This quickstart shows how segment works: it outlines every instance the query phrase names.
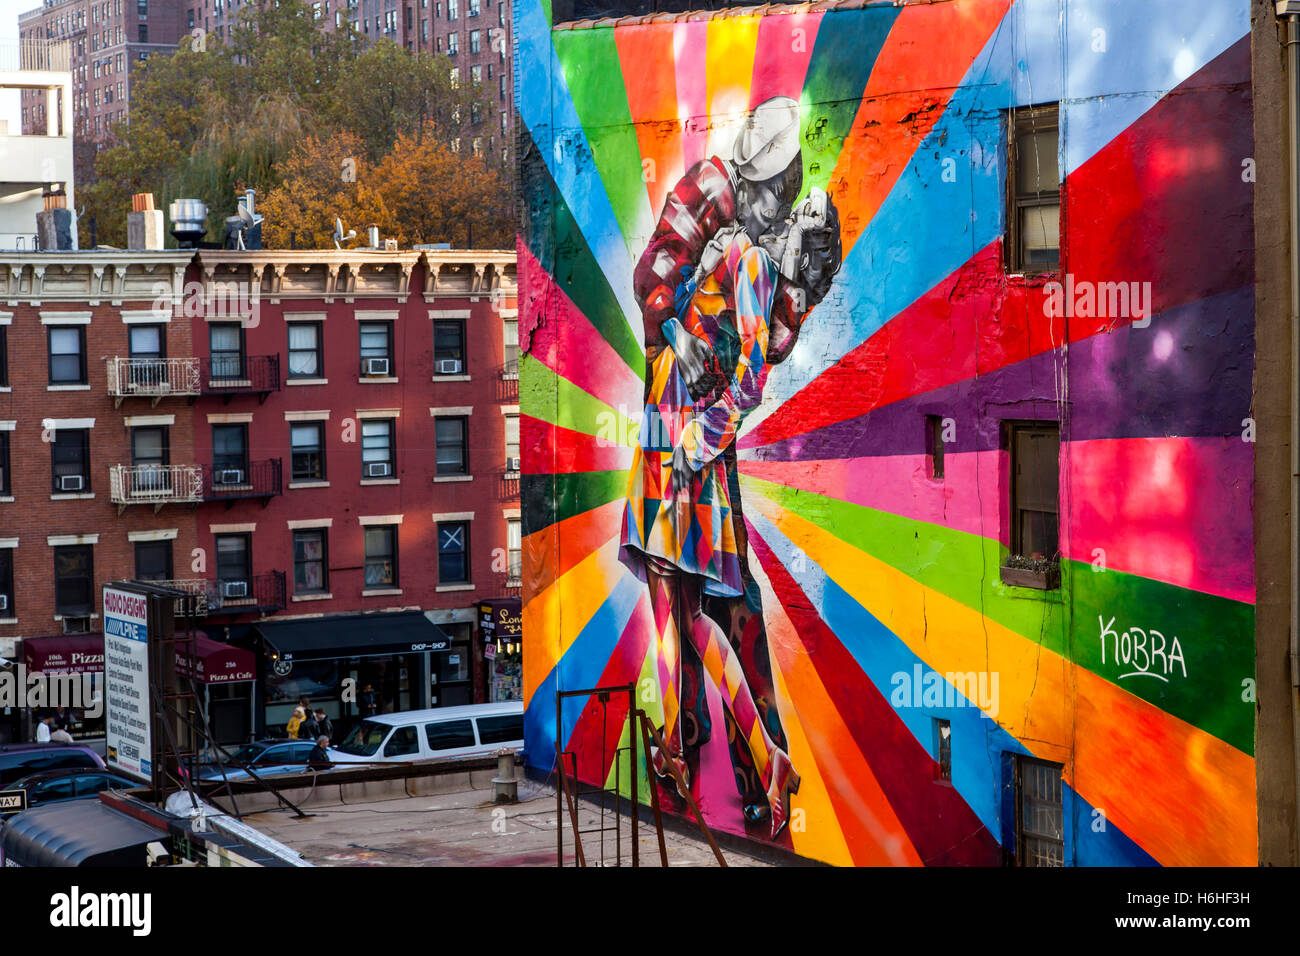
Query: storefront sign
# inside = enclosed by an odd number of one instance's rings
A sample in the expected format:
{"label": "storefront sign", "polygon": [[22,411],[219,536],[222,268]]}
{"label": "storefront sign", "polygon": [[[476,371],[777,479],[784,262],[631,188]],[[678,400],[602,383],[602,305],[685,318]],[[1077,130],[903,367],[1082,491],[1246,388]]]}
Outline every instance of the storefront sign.
{"label": "storefront sign", "polygon": [[142,595],[105,586],[103,590],[104,660],[106,687],[106,742],[108,767],[148,780],[153,778],[149,678],[148,599]]}
{"label": "storefront sign", "polygon": [[522,623],[521,600],[516,597],[480,603],[479,608],[480,617],[479,622],[485,640],[492,641],[508,639],[519,640],[522,634]]}

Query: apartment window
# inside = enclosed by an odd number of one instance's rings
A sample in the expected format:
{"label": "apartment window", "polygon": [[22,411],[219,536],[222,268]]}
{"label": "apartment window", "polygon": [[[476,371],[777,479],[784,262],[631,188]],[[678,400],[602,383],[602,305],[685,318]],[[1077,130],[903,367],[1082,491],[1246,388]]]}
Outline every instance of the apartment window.
{"label": "apartment window", "polygon": [[157,385],[166,381],[165,366],[162,361],[165,357],[165,334],[163,325],[133,325],[129,327],[128,347],[131,361],[129,375],[130,383],[140,385]]}
{"label": "apartment window", "polygon": [[[250,535],[244,534],[215,535],[216,575],[223,596],[227,596],[226,592],[231,590],[230,596],[246,597],[251,580],[250,551]],[[237,594],[238,588],[232,589],[223,587],[227,582],[243,585],[244,594]]]}
{"label": "apartment window", "polygon": [[49,384],[86,384],[85,327],[80,325],[75,326],[51,326],[48,330],[49,368]]}
{"label": "apartment window", "polygon": [[468,474],[467,447],[468,418],[460,417],[440,417],[435,420],[436,454],[436,472],[437,476],[461,475]]}
{"label": "apartment window", "polygon": [[133,427],[131,437],[133,474],[132,486],[134,490],[162,491],[167,489],[169,476],[167,469],[169,461],[168,429],[164,426]]}
{"label": "apartment window", "polygon": [[1019,422],[1004,425],[1011,460],[1010,543],[1011,554],[1002,570],[1003,582],[1047,589],[1059,586],[1059,477],[1060,431],[1057,423]]}
{"label": "apartment window", "polygon": [[1017,865],[1029,867],[1064,867],[1064,819],[1062,793],[1062,766],[1022,755],[1015,756],[1016,847]]}
{"label": "apartment window", "polygon": [[950,781],[952,777],[951,756],[951,728],[950,721],[946,719],[933,718],[937,756],[936,771],[937,780]]}
{"label": "apartment window", "polygon": [[480,30],[470,30],[469,34],[470,54],[478,54],[480,51]]}
{"label": "apartment window", "polygon": [[243,340],[244,334],[242,325],[238,323],[213,323],[209,327],[211,378],[215,380],[230,379],[240,380],[245,377]]}
{"label": "apartment window", "polygon": [[439,584],[469,583],[470,578],[469,573],[468,546],[469,524],[462,522],[438,524],[438,540]]}
{"label": "apartment window", "polygon": [[364,530],[364,581],[366,587],[396,587],[398,583],[397,570],[397,526],[367,526]]}
{"label": "apartment window", "polygon": [[518,415],[505,415],[505,444],[506,470],[518,472],[520,463],[520,419]]}
{"label": "apartment window", "polygon": [[447,54],[451,56],[458,54],[458,33],[452,33],[447,36]]}
{"label": "apartment window", "polygon": [[52,469],[52,489],[54,493],[85,492],[90,491],[89,429],[55,429],[51,443]]}
{"label": "apartment window", "polygon": [[295,423],[291,425],[291,480],[325,480],[324,441],[324,424],[319,422]]}
{"label": "apartment window", "polygon": [[467,17],[478,17],[480,14],[480,0],[467,0]]}
{"label": "apartment window", "polygon": [[437,53],[442,53],[442,38],[438,36],[435,40],[435,49]]}
{"label": "apartment window", "polygon": [[361,374],[365,376],[379,376],[388,377],[393,375],[393,358],[392,351],[393,327],[391,322],[379,322],[377,323],[361,323],[359,327],[360,343]]}
{"label": "apartment window", "polygon": [[447,19],[452,22],[458,18],[458,0],[447,0]]}
{"label": "apartment window", "polygon": [[434,343],[434,375],[456,375],[463,374],[466,368],[464,322],[457,320],[436,320],[433,327]]}
{"label": "apartment window", "polygon": [[420,34],[421,43],[427,42],[428,36],[428,27],[429,23],[427,19],[421,21]]}
{"label": "apartment window", "polygon": [[929,460],[930,479],[940,480],[944,478],[944,454],[945,444],[943,438],[944,425],[942,416],[936,415],[926,415],[926,441]]}
{"label": "apartment window", "polygon": [[213,469],[216,474],[216,483],[221,484],[236,484],[245,482],[248,472],[248,453],[247,424],[221,424],[212,426]]}
{"label": "apartment window", "polygon": [[[143,43],[148,43],[148,28],[147,24],[138,24],[138,42]],[[120,37],[121,29],[119,26],[118,31],[119,36],[118,41],[120,43]]]}
{"label": "apartment window", "polygon": [[0,431],[0,496],[8,496],[12,494],[10,463],[10,431]]}
{"label": "apartment window", "polygon": [[498,4],[498,22],[500,26],[504,26],[504,4]]}
{"label": "apartment window", "polygon": [[173,579],[172,542],[167,540],[135,542],[135,579],[143,581],[164,581]]}
{"label": "apartment window", "polygon": [[0,618],[16,618],[15,595],[13,584],[13,559],[14,549],[0,549]]}
{"label": "apartment window", "polygon": [[189,29],[193,29],[195,25],[194,10],[190,8],[187,12],[187,26]]}
{"label": "apartment window", "polygon": [[1008,178],[1009,269],[1013,272],[1033,273],[1058,270],[1060,266],[1060,181],[1058,165],[1059,132],[1057,104],[1012,111],[1009,119]]}
{"label": "apartment window", "polygon": [[518,324],[517,318],[508,318],[503,320],[504,340],[504,353],[505,357],[504,374],[508,376],[518,376],[519,351]]}
{"label": "apartment window", "polygon": [[7,387],[9,384],[7,358],[7,327],[0,324],[0,387]]}
{"label": "apartment window", "polygon": [[92,546],[88,545],[54,547],[55,593],[55,612],[61,616],[86,617],[94,612],[93,563]]}
{"label": "apartment window", "polygon": [[[506,94],[506,76],[503,72],[498,78],[499,92],[499,99],[504,101]],[[504,132],[505,126],[505,113],[501,112],[502,128]]]}
{"label": "apartment window", "polygon": [[509,519],[507,525],[507,532],[508,577],[510,582],[520,582],[522,575],[522,525],[520,519]]}
{"label": "apartment window", "polygon": [[368,419],[362,421],[362,478],[390,478],[395,472],[394,451],[394,441],[395,421],[391,419]]}
{"label": "apartment window", "polygon": [[471,78],[474,85],[479,85],[482,81],[482,65],[473,65],[471,68]]}
{"label": "apartment window", "polygon": [[294,563],[294,593],[320,593],[328,590],[328,575],[326,555],[327,546],[325,529],[296,530],[293,535]]}
{"label": "apartment window", "polygon": [[294,322],[288,326],[289,377],[312,378],[320,377],[322,368],[321,343],[321,323],[306,323]]}

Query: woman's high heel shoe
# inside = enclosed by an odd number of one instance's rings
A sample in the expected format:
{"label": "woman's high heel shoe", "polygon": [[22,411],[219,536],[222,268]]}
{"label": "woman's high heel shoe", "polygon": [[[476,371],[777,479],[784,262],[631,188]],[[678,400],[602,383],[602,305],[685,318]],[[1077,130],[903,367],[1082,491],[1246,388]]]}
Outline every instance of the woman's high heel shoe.
{"label": "woman's high heel shoe", "polygon": [[771,837],[774,841],[788,824],[790,815],[790,797],[797,793],[800,785],[800,777],[794,769],[787,754],[779,748],[775,748],[772,754],[771,763],[771,780],[767,793],[772,822]]}
{"label": "woman's high heel shoe", "polygon": [[[651,747],[651,761],[655,774],[660,780],[673,785],[683,800],[687,799],[687,794],[682,785],[684,783],[686,788],[690,787],[689,770],[684,757],[679,756],[668,758],[664,751],[657,747]],[[680,774],[681,783],[678,782],[669,769],[668,764],[670,758]]]}

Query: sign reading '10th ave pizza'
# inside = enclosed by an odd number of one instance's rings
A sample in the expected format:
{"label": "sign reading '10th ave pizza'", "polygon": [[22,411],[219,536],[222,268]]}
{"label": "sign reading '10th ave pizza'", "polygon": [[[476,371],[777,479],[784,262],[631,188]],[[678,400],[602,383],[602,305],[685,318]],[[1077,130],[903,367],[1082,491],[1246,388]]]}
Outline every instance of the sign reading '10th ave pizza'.
{"label": "sign reading '10th ave pizza'", "polygon": [[106,742],[107,762],[110,767],[147,780],[152,780],[149,675],[148,620],[148,599],[142,595],[105,586],[103,590],[106,700]]}

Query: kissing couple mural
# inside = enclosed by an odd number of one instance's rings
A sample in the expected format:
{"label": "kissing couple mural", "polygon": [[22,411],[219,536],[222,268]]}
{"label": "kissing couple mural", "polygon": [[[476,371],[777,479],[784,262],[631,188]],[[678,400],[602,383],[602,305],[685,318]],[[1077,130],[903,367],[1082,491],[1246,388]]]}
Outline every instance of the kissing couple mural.
{"label": "kissing couple mural", "polygon": [[788,97],[773,97],[746,113],[729,158],[714,156],[690,168],[668,196],[653,235],[634,271],[634,291],[643,316],[646,361],[644,411],[628,480],[619,559],[648,586],[655,633],[665,749],[651,754],[658,776],[670,779],[670,761],[690,786],[710,730],[704,678],[718,690],[730,723],[732,760],[747,822],[769,825],[773,839],[787,826],[800,777],[789,756],[773,695],[759,589],[748,569],[747,534],[741,505],[735,439],[748,413],[760,405],[769,368],[791,355],[808,312],[824,298],[842,261],[839,217],[826,192],[814,187],[802,198],[803,164],[799,143],[799,104]]}

